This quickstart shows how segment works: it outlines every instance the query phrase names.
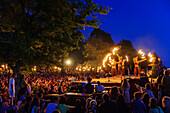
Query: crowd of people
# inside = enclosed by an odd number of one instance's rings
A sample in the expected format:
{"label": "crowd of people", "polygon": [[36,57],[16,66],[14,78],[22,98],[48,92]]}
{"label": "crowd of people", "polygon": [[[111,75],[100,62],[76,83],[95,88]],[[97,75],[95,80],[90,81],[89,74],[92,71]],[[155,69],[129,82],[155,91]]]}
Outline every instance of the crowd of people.
{"label": "crowd of people", "polygon": [[[146,83],[144,88],[137,84],[134,85],[138,91],[134,92],[133,96],[129,95],[131,94],[130,90],[132,87],[126,78],[123,80],[120,87],[116,86],[111,87],[108,92],[104,92],[105,88],[98,80],[96,88],[91,83],[92,77],[86,77],[77,75],[75,76],[61,75],[58,73],[52,73],[36,74],[28,76],[13,74],[5,74],[0,76],[0,113],[170,113],[170,78],[168,70],[164,75],[159,76],[156,84]],[[83,87],[83,93],[92,94],[92,96],[86,99],[82,100],[77,98],[73,104],[74,105],[67,105],[67,99],[64,94],[70,92],[71,83],[76,80],[85,79],[89,82]],[[59,94],[59,95],[63,94],[62,96],[56,96],[51,99],[45,99],[44,96],[50,94]],[[94,92],[101,95],[101,100],[99,100],[97,96],[94,96]],[[154,88],[153,86],[159,86]]]}

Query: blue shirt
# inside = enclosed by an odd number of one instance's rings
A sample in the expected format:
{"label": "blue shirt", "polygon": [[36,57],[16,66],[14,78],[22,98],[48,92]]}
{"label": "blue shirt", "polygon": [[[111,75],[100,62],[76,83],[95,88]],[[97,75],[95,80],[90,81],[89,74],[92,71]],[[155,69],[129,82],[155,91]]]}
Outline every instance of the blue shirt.
{"label": "blue shirt", "polygon": [[134,100],[131,104],[133,113],[146,113],[146,105],[141,101]]}

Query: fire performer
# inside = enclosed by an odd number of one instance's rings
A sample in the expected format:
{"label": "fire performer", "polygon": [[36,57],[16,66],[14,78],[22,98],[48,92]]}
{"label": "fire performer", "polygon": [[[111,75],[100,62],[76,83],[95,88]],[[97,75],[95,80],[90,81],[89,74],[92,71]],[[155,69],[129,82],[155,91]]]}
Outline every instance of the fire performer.
{"label": "fire performer", "polygon": [[116,75],[117,75],[117,71],[116,66],[117,63],[115,59],[113,59],[110,65],[109,63],[108,65],[111,66],[111,74],[113,78],[114,80]]}
{"label": "fire performer", "polygon": [[152,63],[147,66],[152,66],[152,73],[151,77],[156,78],[158,74],[156,67],[156,57],[151,57],[153,58],[149,61]]}
{"label": "fire performer", "polygon": [[122,75],[126,74],[125,73],[124,67],[125,61],[124,59],[123,61],[123,57],[122,57],[117,54],[119,61],[118,63],[117,61],[118,65],[118,73],[121,79],[122,79]]}
{"label": "fire performer", "polygon": [[138,77],[140,77],[140,70],[139,63],[140,63],[146,60],[147,59],[145,59],[138,61],[138,56],[134,58],[133,57],[134,66],[135,64],[134,71],[135,78],[136,77],[138,73]]}

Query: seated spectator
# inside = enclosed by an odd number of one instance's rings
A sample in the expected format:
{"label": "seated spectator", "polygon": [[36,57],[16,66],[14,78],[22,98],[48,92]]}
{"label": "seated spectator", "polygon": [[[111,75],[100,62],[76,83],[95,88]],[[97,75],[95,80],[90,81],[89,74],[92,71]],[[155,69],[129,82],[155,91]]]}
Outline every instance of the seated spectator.
{"label": "seated spectator", "polygon": [[89,77],[87,80],[88,80],[88,82],[84,87],[84,91],[85,93],[89,93],[90,94],[94,92],[94,87],[95,86],[91,85],[91,80],[93,80]]}
{"label": "seated spectator", "polygon": [[162,105],[164,113],[170,113],[170,97],[166,96],[162,98]]}
{"label": "seated spectator", "polygon": [[150,108],[149,113],[164,113],[160,107],[159,107],[156,99],[152,97],[153,98],[150,98],[149,102],[149,106]]}
{"label": "seated spectator", "polygon": [[125,103],[124,97],[121,95],[119,95],[116,101],[118,112],[119,113],[131,113],[130,109],[127,103]]}
{"label": "seated spectator", "polygon": [[151,92],[151,87],[149,83],[146,83],[145,86],[145,88],[142,87],[136,84],[135,84],[138,89],[140,89],[141,92],[145,92],[148,93],[150,99],[151,97],[155,98],[155,95],[154,97],[152,90]]}
{"label": "seated spectator", "polygon": [[46,113],[51,113],[56,109],[58,101],[58,97],[54,97],[52,100],[52,101],[53,102],[48,104],[46,109]]}
{"label": "seated spectator", "polygon": [[134,99],[131,103],[132,112],[135,113],[146,113],[146,106],[142,101],[142,94],[139,90],[138,92],[135,92],[134,95]]}
{"label": "seated spectator", "polygon": [[99,112],[102,113],[117,113],[116,103],[111,101],[108,93],[104,93],[106,94],[103,94],[103,104],[102,102],[99,106]]}
{"label": "seated spectator", "polygon": [[97,92],[101,92],[104,91],[104,86],[101,85],[99,81],[97,82],[98,86],[95,87],[95,91]]}
{"label": "seated spectator", "polygon": [[114,86],[114,87],[110,89],[109,93],[111,100],[111,101],[116,102],[116,100],[119,94],[119,90],[118,90],[117,86]]}

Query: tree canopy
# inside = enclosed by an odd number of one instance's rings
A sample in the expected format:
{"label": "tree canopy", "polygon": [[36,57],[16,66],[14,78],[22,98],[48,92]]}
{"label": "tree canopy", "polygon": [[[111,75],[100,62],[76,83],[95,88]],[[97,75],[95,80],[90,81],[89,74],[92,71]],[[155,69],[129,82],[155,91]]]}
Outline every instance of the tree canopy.
{"label": "tree canopy", "polygon": [[103,59],[107,53],[111,51],[113,49],[114,45],[114,43],[111,37],[111,35],[99,29],[94,29],[91,33],[89,38],[86,41],[84,45],[84,55],[86,59],[87,57],[87,61],[84,64],[88,66],[94,66],[92,67],[102,66],[102,63]]}
{"label": "tree canopy", "polygon": [[10,65],[16,66],[18,62],[18,64],[29,65],[33,65],[54,64],[59,64],[61,60],[67,53],[67,51],[73,50],[73,49],[78,47],[79,41],[83,39],[83,35],[81,31],[86,26],[93,27],[97,28],[100,24],[100,21],[94,16],[98,13],[103,14],[108,14],[109,9],[102,6],[96,4],[91,0],[0,0],[0,53],[1,51],[0,57],[1,61]]}

